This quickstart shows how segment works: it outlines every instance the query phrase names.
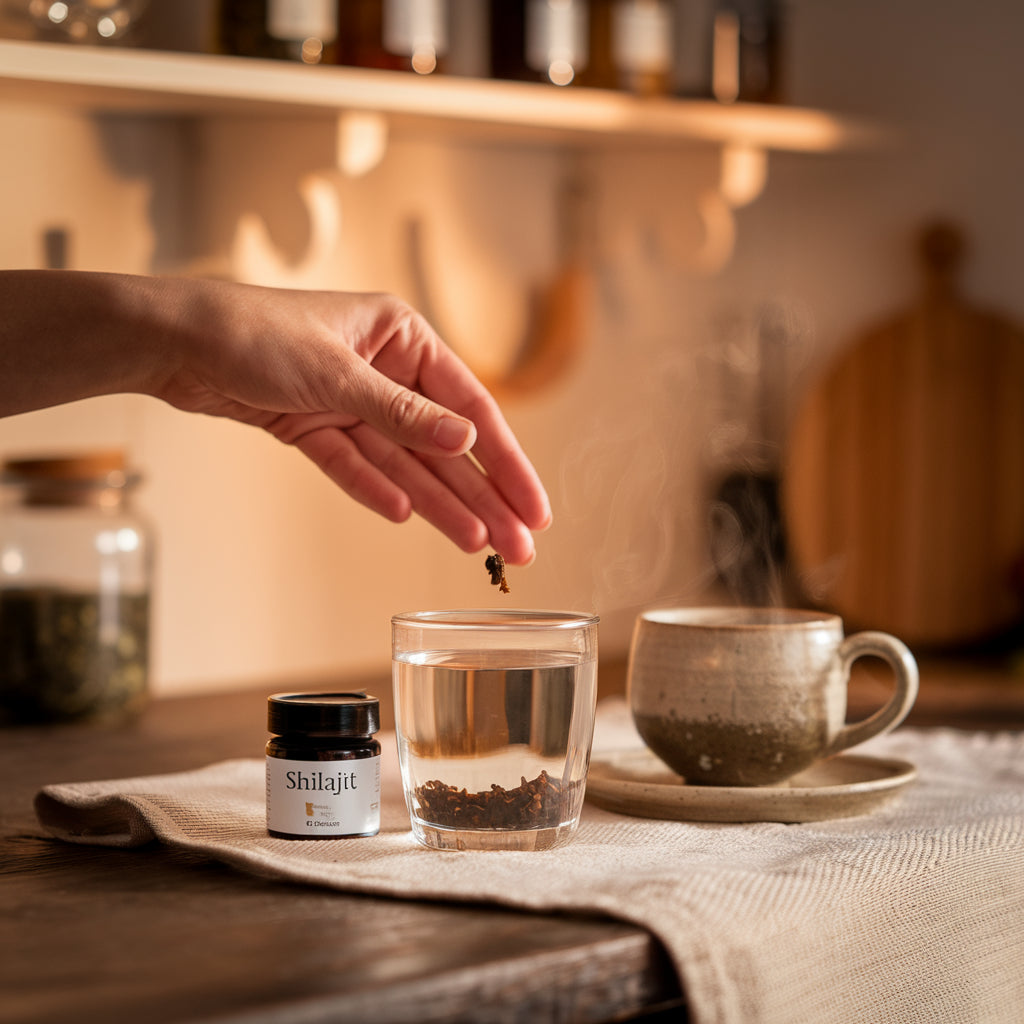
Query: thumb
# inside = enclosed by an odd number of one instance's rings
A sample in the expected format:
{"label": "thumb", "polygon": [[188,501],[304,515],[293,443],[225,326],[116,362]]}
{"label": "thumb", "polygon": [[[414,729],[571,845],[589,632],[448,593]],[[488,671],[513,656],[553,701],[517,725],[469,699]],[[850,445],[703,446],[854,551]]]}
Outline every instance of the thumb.
{"label": "thumb", "polygon": [[475,444],[477,433],[472,421],[394,381],[365,363],[360,363],[357,373],[359,377],[351,405],[352,411],[382,434],[409,449],[428,454],[455,456],[467,453]]}

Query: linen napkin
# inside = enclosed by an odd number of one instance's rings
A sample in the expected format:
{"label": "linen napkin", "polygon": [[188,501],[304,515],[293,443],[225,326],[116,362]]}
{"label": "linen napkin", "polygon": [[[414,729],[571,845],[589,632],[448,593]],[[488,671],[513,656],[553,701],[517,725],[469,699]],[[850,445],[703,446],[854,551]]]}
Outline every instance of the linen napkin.
{"label": "linen napkin", "polygon": [[[265,832],[263,760],[234,760],[172,775],[49,786],[36,796],[38,819],[54,834],[71,842],[131,846],[154,840],[200,853],[260,875],[354,892],[436,900],[486,902],[542,911],[600,912],[647,927],[662,940],[679,974],[695,1024],[826,1022],[1019,1022],[1024,1000],[1024,734],[978,734],[904,728],[860,747],[857,752],[905,759],[917,765],[920,776],[897,798],[869,815],[807,824],[719,824],[653,820],[613,813],[588,804],[572,842],[547,852],[442,852],[423,849],[413,840],[401,790],[393,735],[383,735],[382,830],[378,837],[305,843],[270,838]],[[624,702],[615,698],[600,705],[594,752],[639,744]]]}

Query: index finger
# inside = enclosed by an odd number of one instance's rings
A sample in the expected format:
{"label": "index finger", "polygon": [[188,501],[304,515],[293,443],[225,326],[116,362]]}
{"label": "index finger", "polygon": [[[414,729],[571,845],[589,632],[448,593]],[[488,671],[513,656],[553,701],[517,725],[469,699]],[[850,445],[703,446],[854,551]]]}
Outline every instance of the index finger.
{"label": "index finger", "polygon": [[459,357],[443,343],[439,343],[421,367],[420,384],[425,395],[471,420],[477,428],[477,439],[471,453],[508,504],[531,530],[542,530],[551,524],[551,510],[548,496],[536,470],[526,455],[492,395]]}

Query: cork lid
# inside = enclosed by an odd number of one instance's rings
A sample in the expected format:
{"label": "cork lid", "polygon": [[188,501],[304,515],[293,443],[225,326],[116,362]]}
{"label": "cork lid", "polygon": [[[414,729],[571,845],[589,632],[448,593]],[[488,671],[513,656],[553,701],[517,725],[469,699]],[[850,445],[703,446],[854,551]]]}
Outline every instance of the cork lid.
{"label": "cork lid", "polygon": [[66,453],[43,456],[8,458],[3,461],[3,477],[25,481],[38,480],[66,480],[73,481],[104,480],[112,473],[125,473],[125,457],[123,451],[115,449],[75,453]]}
{"label": "cork lid", "polygon": [[124,492],[140,480],[137,474],[128,471],[124,452],[119,449],[103,449],[8,458],[4,460],[0,472],[0,484],[22,487],[26,504],[115,504],[120,501]]}

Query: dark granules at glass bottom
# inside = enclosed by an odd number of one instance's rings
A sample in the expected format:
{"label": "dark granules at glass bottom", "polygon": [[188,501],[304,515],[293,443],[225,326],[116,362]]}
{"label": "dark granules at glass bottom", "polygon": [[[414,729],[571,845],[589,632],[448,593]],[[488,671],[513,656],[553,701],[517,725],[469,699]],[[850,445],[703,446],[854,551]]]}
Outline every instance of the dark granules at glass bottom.
{"label": "dark granules at glass bottom", "polygon": [[564,787],[543,770],[538,777],[530,781],[523,777],[520,787],[508,790],[494,783],[488,791],[473,793],[447,785],[438,780],[431,780],[414,790],[421,818],[441,827],[469,829],[533,829],[557,827],[565,818],[566,801],[579,784]]}

